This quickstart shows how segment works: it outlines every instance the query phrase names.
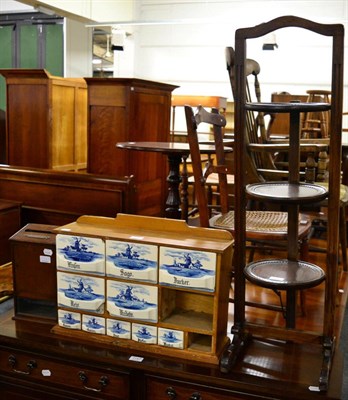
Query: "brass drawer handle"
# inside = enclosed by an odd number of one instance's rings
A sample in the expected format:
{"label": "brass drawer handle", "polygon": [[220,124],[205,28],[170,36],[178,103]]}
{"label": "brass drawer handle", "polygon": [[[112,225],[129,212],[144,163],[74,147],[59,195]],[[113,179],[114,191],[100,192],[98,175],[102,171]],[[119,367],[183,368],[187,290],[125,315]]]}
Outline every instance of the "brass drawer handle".
{"label": "brass drawer handle", "polygon": [[[174,400],[177,398],[177,394],[174,388],[172,387],[168,387],[165,392],[168,397],[170,400]],[[198,392],[194,392],[189,398],[188,400],[202,400],[202,396]]]}
{"label": "brass drawer handle", "polygon": [[16,373],[21,374],[27,375],[31,374],[32,370],[37,367],[37,364],[35,360],[32,360],[28,361],[27,366],[28,370],[26,371],[24,371],[16,369],[17,360],[15,356],[14,355],[10,355],[8,359],[8,361],[12,368],[12,371]]}
{"label": "brass drawer handle", "polygon": [[104,387],[109,383],[109,378],[106,376],[101,376],[98,382],[100,387],[99,388],[95,388],[87,386],[88,378],[85,372],[84,371],[80,371],[79,374],[79,378],[82,382],[83,383],[83,387],[87,390],[97,392],[101,392]]}
{"label": "brass drawer handle", "polygon": [[175,389],[172,387],[168,387],[165,392],[169,399],[171,400],[175,400],[177,397],[177,395]]}

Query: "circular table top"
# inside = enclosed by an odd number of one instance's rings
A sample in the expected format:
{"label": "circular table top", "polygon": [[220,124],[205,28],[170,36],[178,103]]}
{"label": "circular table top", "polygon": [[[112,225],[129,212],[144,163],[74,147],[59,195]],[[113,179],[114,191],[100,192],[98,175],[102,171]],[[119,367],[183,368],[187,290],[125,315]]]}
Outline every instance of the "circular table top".
{"label": "circular table top", "polygon": [[[166,142],[144,141],[136,141],[132,142],[120,142],[116,144],[116,147],[125,149],[134,150],[156,152],[167,154],[175,153],[183,155],[190,153],[190,148],[188,143],[178,142]],[[201,153],[212,154],[216,152],[215,146],[213,145],[201,144],[200,149]],[[224,147],[225,152],[231,152],[234,150],[230,147]]]}
{"label": "circular table top", "polygon": [[281,182],[272,181],[274,182],[263,182],[247,185],[246,188],[247,193],[254,198],[262,200],[268,200],[274,202],[296,203],[300,204],[324,200],[328,194],[327,188],[324,187],[317,184],[303,183],[297,183],[299,184],[285,182],[279,181]]}
{"label": "circular table top", "polygon": [[273,112],[281,113],[298,112],[308,112],[323,111],[327,111],[331,109],[331,105],[328,103],[317,103],[295,102],[257,102],[253,103],[246,103],[245,108],[248,110],[258,111]]}
{"label": "circular table top", "polygon": [[321,268],[314,264],[303,261],[293,261],[285,259],[267,259],[250,263],[245,267],[244,272],[247,279],[263,287],[274,289],[285,290],[289,288],[298,289],[303,289],[313,287],[321,283],[325,278],[325,273]]}

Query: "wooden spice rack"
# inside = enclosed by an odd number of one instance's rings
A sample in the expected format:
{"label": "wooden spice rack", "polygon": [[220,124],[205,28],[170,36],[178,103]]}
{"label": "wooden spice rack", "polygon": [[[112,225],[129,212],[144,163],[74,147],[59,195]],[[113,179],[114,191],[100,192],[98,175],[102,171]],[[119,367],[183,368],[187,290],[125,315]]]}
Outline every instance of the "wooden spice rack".
{"label": "wooden spice rack", "polygon": [[[165,342],[160,343],[159,339],[150,344],[135,340],[133,334],[127,339],[116,337],[109,334],[107,328],[104,334],[86,331],[82,329],[69,329],[59,322],[53,329],[54,333],[79,339],[96,341],[120,347],[214,364],[218,364],[221,354],[229,343],[227,335],[228,301],[230,287],[233,240],[231,234],[227,231],[193,227],[189,227],[185,221],[132,215],[118,214],[117,218],[82,216],[76,222],[57,228],[57,236],[68,235],[67,237],[92,239],[97,238],[106,243],[114,241],[135,246],[155,246],[158,260],[156,278],[151,282],[139,280],[135,278],[126,279],[108,274],[108,266],[105,274],[85,273],[76,269],[72,271],[59,267],[59,246],[57,241],[57,274],[67,274],[92,278],[103,279],[105,286],[105,303],[102,312],[85,311],[58,304],[58,312],[80,314],[81,318],[86,314],[106,321],[115,319],[133,327],[137,324],[143,324],[151,329],[179,332],[182,336],[182,348],[175,348]],[[183,279],[177,279],[178,284],[172,284],[161,277],[163,266],[163,255],[166,250],[187,254],[209,254],[215,262],[213,268],[215,272],[213,288],[208,289],[191,286]],[[146,321],[110,313],[114,305],[109,303],[111,295],[108,291],[113,285],[146,286],[157,292],[157,313],[155,321]],[[60,282],[58,277],[58,299]],[[181,281],[186,283],[181,285]]]}

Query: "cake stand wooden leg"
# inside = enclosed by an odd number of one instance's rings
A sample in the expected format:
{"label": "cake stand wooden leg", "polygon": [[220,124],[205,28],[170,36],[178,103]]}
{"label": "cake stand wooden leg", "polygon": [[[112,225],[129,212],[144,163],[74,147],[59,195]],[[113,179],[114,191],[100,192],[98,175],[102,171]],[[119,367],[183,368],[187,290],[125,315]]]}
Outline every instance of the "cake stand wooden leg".
{"label": "cake stand wooden leg", "polygon": [[220,361],[220,371],[224,373],[230,372],[233,367],[236,363],[244,351],[250,339],[250,335],[244,332],[244,330],[240,328],[236,328],[232,327],[231,332],[234,335],[231,343],[226,349],[222,355]]}

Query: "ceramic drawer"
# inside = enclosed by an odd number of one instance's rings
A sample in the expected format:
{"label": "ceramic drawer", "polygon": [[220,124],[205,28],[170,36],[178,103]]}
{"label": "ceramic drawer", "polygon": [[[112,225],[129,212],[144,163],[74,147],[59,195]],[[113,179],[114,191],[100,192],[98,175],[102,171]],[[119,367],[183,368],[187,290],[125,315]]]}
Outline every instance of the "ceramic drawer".
{"label": "ceramic drawer", "polygon": [[105,245],[103,240],[99,238],[92,238],[81,236],[74,236],[57,234],[56,238],[57,266],[57,270],[66,270],[72,272],[76,272],[90,274],[105,275]]}

